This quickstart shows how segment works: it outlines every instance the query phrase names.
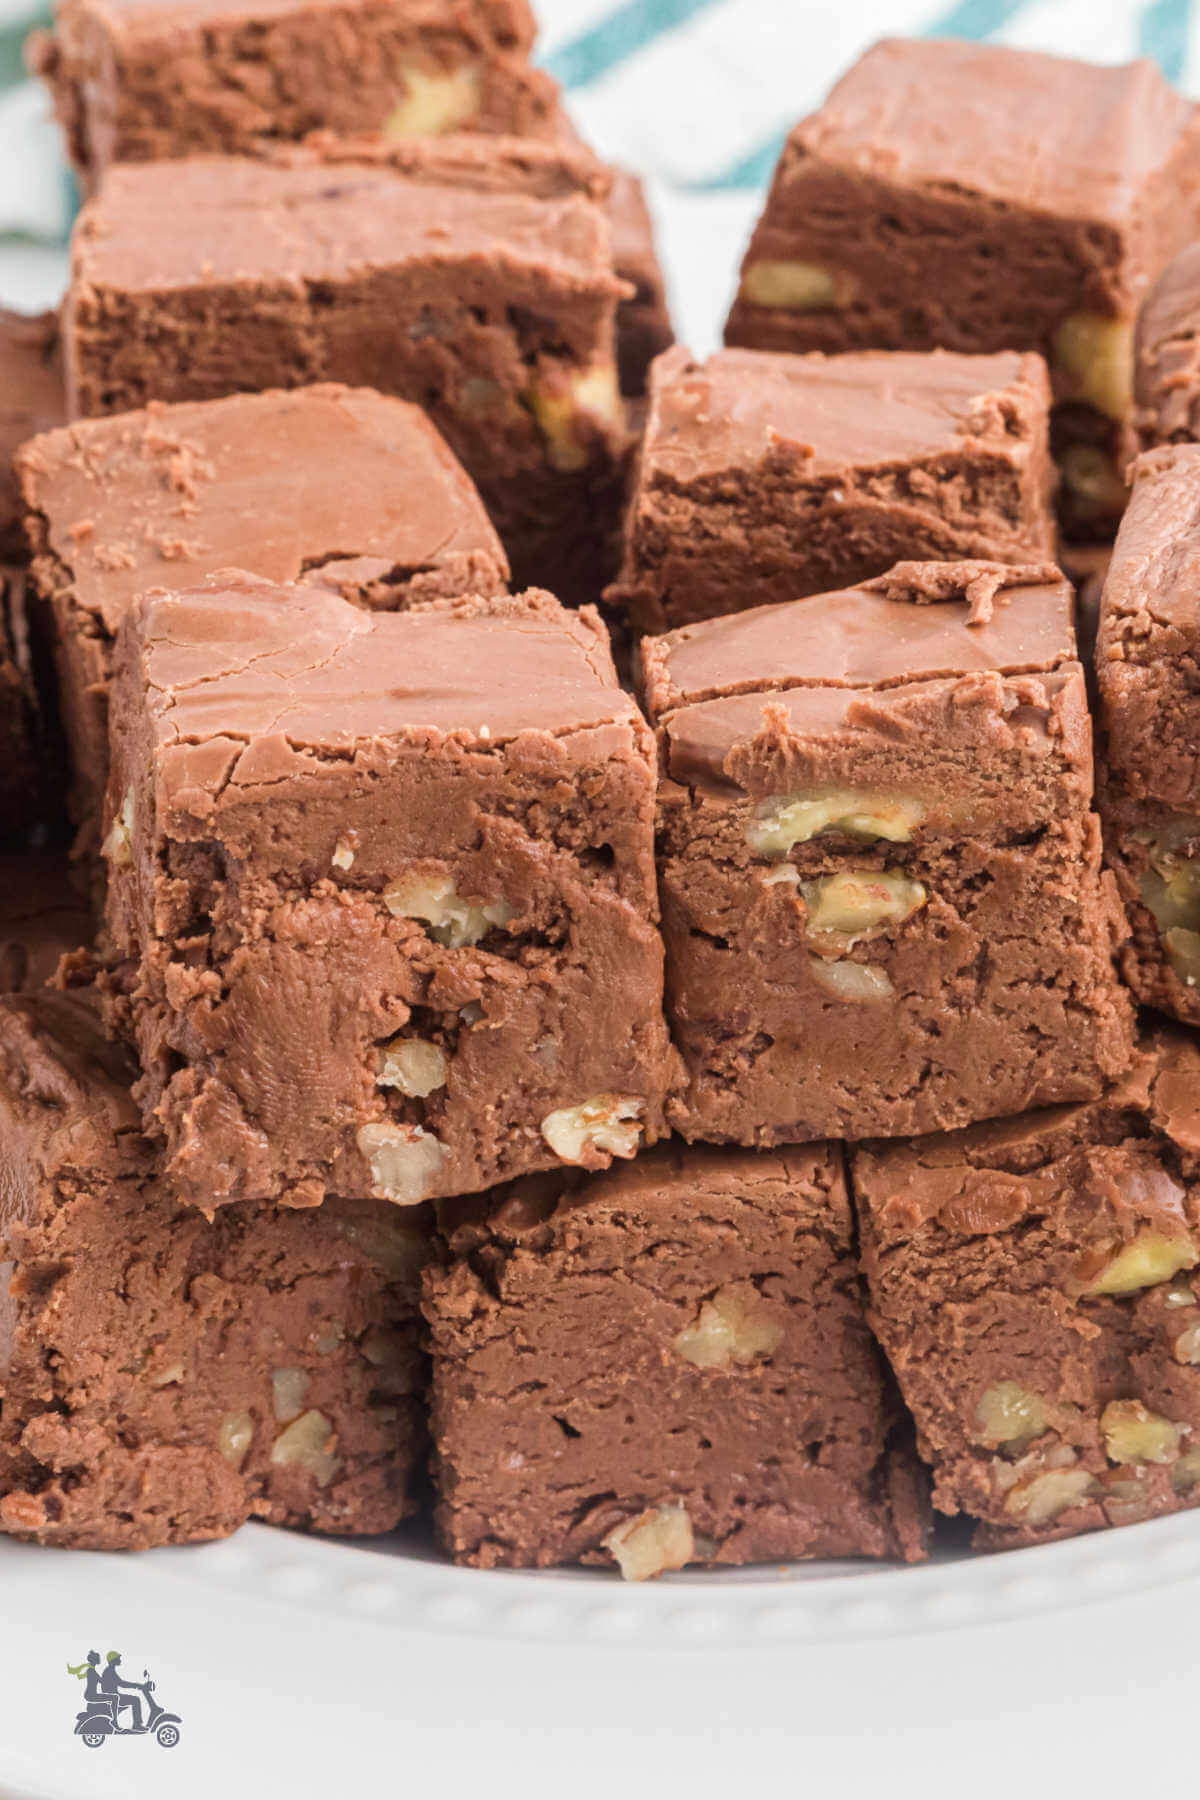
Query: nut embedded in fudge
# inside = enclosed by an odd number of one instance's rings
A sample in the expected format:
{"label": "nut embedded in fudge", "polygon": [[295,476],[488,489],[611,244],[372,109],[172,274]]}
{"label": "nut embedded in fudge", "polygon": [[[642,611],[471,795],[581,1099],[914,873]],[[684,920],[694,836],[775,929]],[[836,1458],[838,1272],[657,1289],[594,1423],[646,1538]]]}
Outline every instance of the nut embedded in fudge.
{"label": "nut embedded in fudge", "polygon": [[560,1161],[598,1168],[660,1135],[668,1061],[653,855],[655,743],[635,704],[618,686],[604,630],[592,608],[573,615],[546,594],[433,603],[412,612],[368,612],[314,587],[281,588],[231,574],[190,593],[148,595],[127,614],[119,635],[105,851],[109,871],[108,923],[118,959],[109,1001],[118,1025],[132,1025],[145,1073],[139,1092],[148,1129],[163,1133],[177,1191],[205,1209],[235,1199],[370,1193],[403,1204],[472,1190]]}
{"label": "nut embedded in fudge", "polygon": [[1190,245],[1168,265],[1151,288],[1139,313],[1135,341],[1134,381],[1137,431],[1143,449],[1166,443],[1196,441],[1200,436],[1200,243]]}
{"label": "nut embedded in fudge", "polygon": [[310,147],[253,158],[194,157],[174,164],[117,165],[78,219],[73,241],[73,278],[63,319],[72,410],[85,415],[133,409],[152,399],[179,401],[330,379],[377,388],[423,405],[479,487],[521,584],[541,584],[569,598],[595,599],[614,566],[628,445],[616,369],[615,308],[630,290],[614,275],[608,221],[594,194],[597,163],[575,152],[579,181],[565,186],[569,154],[554,152],[555,192],[534,157],[500,157],[489,184],[465,169],[461,149],[432,143],[388,149],[370,145]]}
{"label": "nut embedded in fudge", "polygon": [[811,1556],[923,1556],[925,1496],[888,1376],[866,1327],[840,1149],[822,1144],[762,1155],[685,1148],[675,1145],[593,1178],[536,1175],[476,1201],[447,1201],[438,1209],[446,1256],[427,1273],[423,1301],[433,1351],[433,1420],[440,1538],[456,1560],[481,1566],[600,1561],[637,1580],[689,1563],[734,1564]]}
{"label": "nut embedded in fudge", "polygon": [[658,360],[651,373],[649,414],[625,530],[624,565],[607,598],[628,607],[641,629],[662,631],[705,618],[852,585],[902,560],[970,557],[1020,563],[1053,554],[1052,473],[1048,440],[1049,386],[1042,358],[1027,354],[980,356],[870,352],[829,358],[727,350],[700,364],[681,346]]}
{"label": "nut embedded in fudge", "polygon": [[757,1144],[930,1131],[1057,1101],[1090,1099],[1129,1065],[1132,1008],[1115,975],[1114,952],[1124,927],[1111,876],[1102,871],[1099,825],[1092,811],[1092,749],[1083,673],[1075,654],[1070,586],[1053,569],[909,563],[859,588],[707,621],[642,643],[644,695],[660,740],[659,863],[667,962],[667,1011],[688,1078],[669,1115],[687,1138]]}
{"label": "nut embedded in fudge", "polygon": [[1099,790],[1107,859],[1114,870],[1131,920],[1132,940],[1122,955],[1125,976],[1139,1000],[1200,1025],[1200,548],[1200,445],[1187,444],[1145,452],[1132,466],[1133,492],[1103,589],[1097,645],[1097,680],[1100,698],[1101,748]]}
{"label": "nut embedded in fudge", "polygon": [[917,1423],[918,1448],[933,1470],[935,1506],[974,1518],[977,1547],[1011,1547],[1200,1505],[1200,1048],[1181,1034],[1152,1037],[1129,1079],[1097,1105],[1050,1111],[909,1144],[867,1146],[852,1154],[852,1174],[874,1325]]}
{"label": "nut embedded in fudge", "polygon": [[432,1243],[428,1209],[401,1214],[381,1201],[332,1200],[318,1210],[298,1211],[257,1203],[223,1210],[214,1223],[179,1202],[159,1176],[128,1092],[134,1069],[100,1034],[91,1006],[72,996],[45,994],[0,1004],[0,1531],[47,1542],[106,1550],[224,1536],[252,1516],[339,1534],[387,1531],[415,1508],[414,1489],[423,1467],[425,1360],[419,1343],[418,1286]]}
{"label": "nut embedded in fudge", "polygon": [[1111,68],[994,46],[954,42],[884,40],[869,50],[788,140],[746,258],[726,335],[729,343],[765,350],[945,347],[961,351],[1040,350],[1049,361],[1055,394],[1054,443],[1063,471],[1062,516],[1071,532],[1102,532],[1114,528],[1124,503],[1122,471],[1129,452],[1134,320],[1148,284],[1174,255],[1200,233],[1200,131],[1196,106],[1175,93],[1149,61]]}
{"label": "nut embedded in fudge", "polygon": [[12,994],[41,987],[53,980],[62,957],[90,944],[94,934],[92,916],[83,893],[72,879],[72,867],[63,851],[21,849],[0,855],[0,994]]}
{"label": "nut embedded in fudge", "polygon": [[298,139],[320,128],[343,134],[377,130],[400,137],[464,129],[549,136],[557,132],[558,90],[551,78],[527,64],[536,28],[527,0],[463,0],[451,7],[414,0],[386,0],[370,7],[361,0],[326,0],[315,6],[284,0],[201,0],[165,8],[137,0],[66,0],[57,8],[54,33],[35,38],[32,61],[51,89],[72,162],[85,187],[95,184],[111,163],[177,158],[200,152],[249,153],[263,140]]}
{"label": "nut embedded in fudge", "polygon": [[421,409],[375,392],[327,384],[297,390],[235,395],[218,401],[161,405],[105,419],[85,420],[32,439],[17,456],[44,636],[53,644],[62,715],[74,766],[73,811],[78,822],[95,822],[103,802],[108,757],[107,704],[115,632],[135,596],[151,587],[198,582],[213,571],[235,567],[283,583],[311,574],[366,606],[401,607],[432,597],[504,591],[509,574],[503,550],[476,489]]}

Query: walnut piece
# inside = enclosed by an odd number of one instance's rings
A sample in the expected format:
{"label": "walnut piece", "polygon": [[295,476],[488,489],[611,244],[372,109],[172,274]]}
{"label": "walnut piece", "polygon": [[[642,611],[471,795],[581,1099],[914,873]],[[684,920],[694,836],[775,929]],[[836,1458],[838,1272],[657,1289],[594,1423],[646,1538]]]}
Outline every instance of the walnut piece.
{"label": "walnut piece", "polygon": [[858,281],[846,272],[836,271],[806,261],[783,259],[760,259],[747,265],[740,282],[740,297],[751,304],[786,310],[803,311],[825,310],[844,307],[854,299],[858,289]]}
{"label": "walnut piece", "polygon": [[275,1440],[269,1457],[275,1466],[299,1468],[310,1474],[320,1488],[327,1486],[339,1467],[339,1461],[332,1451],[335,1435],[332,1425],[320,1411],[310,1409],[288,1424]]}
{"label": "walnut piece", "polygon": [[276,1419],[283,1424],[298,1417],[303,1411],[310,1380],[309,1372],[297,1367],[276,1368],[272,1373],[273,1408]]}
{"label": "walnut piece", "polygon": [[396,1039],[380,1051],[376,1084],[383,1087],[395,1087],[407,1097],[423,1098],[445,1086],[448,1064],[443,1052],[436,1044],[420,1039]]}
{"label": "walnut piece", "polygon": [[1151,1412],[1137,1399],[1111,1402],[1101,1414],[1100,1424],[1109,1460],[1117,1464],[1168,1463],[1176,1459],[1184,1429],[1158,1413]]}
{"label": "walnut piece", "polygon": [[240,1469],[248,1452],[254,1436],[254,1422],[250,1412],[242,1410],[226,1413],[221,1419],[218,1431],[218,1449],[221,1456],[235,1469]]}
{"label": "walnut piece", "polygon": [[797,843],[807,842],[820,833],[835,830],[853,836],[899,842],[910,841],[916,827],[924,820],[926,809],[922,802],[910,796],[874,793],[866,790],[822,788],[774,796],[757,803],[746,833],[748,845],[757,854],[784,858]]}
{"label": "walnut piece", "polygon": [[848,870],[799,884],[807,909],[807,937],[821,936],[833,950],[842,951],[886,931],[889,926],[902,923],[927,903],[926,887],[899,871],[886,869],[882,871]]}
{"label": "walnut piece", "polygon": [[1176,1492],[1187,1492],[1200,1483],[1200,1445],[1185,1452],[1174,1465],[1171,1471],[1172,1485]]}
{"label": "walnut piece", "polygon": [[895,991],[894,984],[886,971],[879,967],[815,955],[809,957],[809,968],[816,982],[839,999],[852,1003],[881,1001],[892,996]]}
{"label": "walnut piece", "polygon": [[1005,1511],[1036,1527],[1051,1522],[1067,1511],[1100,1493],[1100,1483],[1083,1467],[1065,1467],[1047,1470],[1011,1490],[1005,1502]]}
{"label": "walnut piece", "polygon": [[1085,401],[1107,417],[1119,421],[1128,416],[1133,404],[1133,322],[1081,311],[1064,319],[1054,334],[1051,357],[1056,398]]}
{"label": "walnut piece", "polygon": [[331,858],[332,866],[344,871],[349,869],[354,864],[356,851],[355,846],[350,837],[343,835],[337,839]]}
{"label": "walnut piece", "polygon": [[982,1441],[1018,1455],[1047,1430],[1047,1417],[1045,1404],[1041,1398],[1014,1381],[1006,1380],[994,1384],[985,1390],[976,1407],[975,1418]]}
{"label": "walnut piece", "polygon": [[477,944],[491,928],[506,925],[514,915],[514,909],[502,900],[477,904],[462,901],[449,877],[410,874],[393,880],[384,890],[383,899],[393,916],[413,918],[425,924],[431,937],[447,948],[460,948]]}
{"label": "walnut piece", "polygon": [[592,459],[590,443],[597,433],[606,438],[623,431],[624,414],[615,362],[604,361],[584,370],[557,376],[553,381],[534,385],[528,390],[528,402],[546,441],[548,460],[553,468],[566,472],[582,471]]}
{"label": "walnut piece", "polygon": [[1183,1365],[1200,1365],[1200,1323],[1187,1328],[1175,1338],[1172,1348],[1172,1353],[1175,1361]]}
{"label": "walnut piece", "polygon": [[134,793],[131,787],[124,796],[120,809],[116,814],[102,844],[102,854],[113,868],[131,866],[133,859],[132,847],[134,823]]}
{"label": "walnut piece", "polygon": [[1182,854],[1182,844],[1200,840],[1200,818],[1190,815],[1176,815],[1153,832],[1138,834],[1148,846],[1150,866],[1138,879],[1142,901],[1154,917],[1170,966],[1179,979],[1189,986],[1200,984],[1200,859]]}
{"label": "walnut piece", "polygon": [[322,1322],[311,1337],[312,1347],[317,1354],[328,1355],[335,1351],[344,1338],[344,1329],[340,1321],[330,1319]]}
{"label": "walnut piece", "polygon": [[411,1336],[400,1331],[373,1326],[364,1334],[359,1344],[360,1353],[371,1366],[379,1372],[376,1385],[382,1391],[391,1394],[403,1394],[412,1391],[418,1377],[417,1363]]}
{"label": "walnut piece", "polygon": [[645,1511],[615,1528],[602,1542],[619,1565],[623,1579],[634,1581],[646,1580],[666,1571],[680,1569],[693,1559],[694,1537],[687,1509],[679,1504],[663,1504]]}
{"label": "walnut piece", "polygon": [[745,1366],[773,1354],[784,1336],[783,1324],[773,1316],[760,1294],[748,1284],[726,1286],[702,1303],[694,1320],[673,1338],[672,1347],[679,1357],[701,1369],[726,1369],[732,1364]]}
{"label": "walnut piece", "polygon": [[403,1216],[381,1212],[376,1218],[348,1219],[342,1226],[342,1234],[378,1268],[391,1277],[414,1280],[429,1258],[429,1241],[426,1233],[403,1223]]}
{"label": "walnut piece", "polygon": [[551,1112],[541,1122],[541,1134],[549,1147],[563,1162],[583,1164],[593,1153],[604,1152],[620,1158],[632,1158],[640,1144],[644,1103],[639,1097],[605,1093],[593,1096],[579,1104]]}
{"label": "walnut piece", "polygon": [[478,117],[482,103],[482,69],[477,63],[467,63],[451,69],[430,70],[414,65],[401,67],[405,93],[387,116],[382,129],[385,137],[400,139],[436,135],[463,127]]}
{"label": "walnut piece", "polygon": [[1195,1266],[1198,1259],[1196,1250],[1187,1238],[1168,1237],[1151,1229],[1143,1229],[1108,1262],[1098,1276],[1082,1290],[1087,1296],[1124,1295],[1168,1280],[1181,1270]]}
{"label": "walnut piece", "polygon": [[437,1183],[446,1153],[439,1139],[421,1127],[380,1122],[361,1126],[356,1133],[357,1147],[370,1167],[373,1194],[397,1204],[415,1204],[430,1197]]}
{"label": "walnut piece", "polygon": [[1122,511],[1128,499],[1126,484],[1111,455],[1097,446],[1080,444],[1067,447],[1058,461],[1064,486],[1089,511],[1109,513]]}

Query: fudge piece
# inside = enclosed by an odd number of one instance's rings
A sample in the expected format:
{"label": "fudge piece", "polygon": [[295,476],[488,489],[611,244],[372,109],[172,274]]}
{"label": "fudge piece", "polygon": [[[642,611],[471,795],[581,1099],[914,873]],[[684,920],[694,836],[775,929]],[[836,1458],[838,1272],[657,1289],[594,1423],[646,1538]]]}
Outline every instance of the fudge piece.
{"label": "fudge piece", "polygon": [[58,317],[53,312],[32,317],[0,309],[0,563],[20,563],[26,554],[20,495],[12,461],[14,452],[27,438],[61,424],[67,414],[61,362]]}
{"label": "fudge piece", "polygon": [[1092,1098],[1131,1058],[1131,1005],[1115,978],[1114,949],[1124,926],[1111,877],[1102,871],[1099,826],[1092,812],[1092,747],[1083,677],[1073,644],[1071,587],[1052,569],[972,564],[906,564],[861,587],[693,625],[642,644],[643,693],[660,737],[659,866],[667,960],[667,1010],[688,1078],[669,1115],[686,1137],[760,1145],[929,1131],[1058,1101]]}
{"label": "fudge piece", "polygon": [[1190,245],[1168,265],[1150,290],[1139,314],[1135,339],[1135,388],[1136,422],[1142,447],[1149,448],[1164,443],[1200,440],[1200,243]]}
{"label": "fudge piece", "polygon": [[0,855],[0,995],[36,989],[53,979],[63,956],[91,943],[93,936],[92,916],[85,897],[72,879],[71,866],[65,855],[48,850],[26,850]]}
{"label": "fudge piece", "polygon": [[77,423],[34,439],[17,456],[45,637],[53,646],[62,714],[75,772],[72,810],[77,820],[94,820],[102,805],[107,769],[107,703],[115,631],[133,599],[149,587],[197,583],[211,571],[235,567],[284,583],[310,572],[366,606],[400,607],[441,595],[503,591],[509,574],[501,544],[468,477],[420,408],[369,390],[322,386],[166,406]]}
{"label": "fudge piece", "polygon": [[654,230],[640,179],[630,171],[614,167],[608,206],[614,267],[618,276],[634,287],[633,296],[620,304],[617,322],[621,393],[634,398],[644,394],[650,362],[674,342],[664,280],[655,245]]}
{"label": "fudge piece", "polygon": [[668,1062],[653,856],[654,742],[633,700],[619,689],[603,629],[591,608],[572,615],[546,594],[432,603],[414,612],[368,612],[315,588],[277,587],[232,574],[192,593],[147,595],[125,617],[118,640],[107,822],[108,922],[120,968],[111,980],[114,1023],[135,1031],[145,1075],[139,1091],[147,1127],[165,1135],[169,1170],[182,1196],[202,1206],[281,1194],[312,1205],[329,1193],[370,1193],[403,1204],[477,1189],[559,1161],[595,1168],[660,1135]]}
{"label": "fudge piece", "polygon": [[872,1320],[916,1421],[920,1454],[933,1469],[935,1506],[973,1518],[978,1547],[1009,1547],[1146,1518],[1200,1503],[1200,1055],[1195,1041],[1165,1034],[1148,1041],[1131,1077],[1097,1105],[1059,1109],[899,1146],[874,1145],[853,1152],[852,1171]]}
{"label": "fudge piece", "polygon": [[820,1144],[763,1155],[664,1147],[621,1169],[581,1181],[561,1174],[529,1177],[481,1201],[448,1201],[438,1210],[447,1255],[427,1273],[423,1304],[431,1335],[439,1535],[456,1560],[480,1566],[612,1562],[635,1580],[689,1563],[734,1564],[811,1556],[923,1556],[925,1499],[892,1388],[865,1323],[840,1149]]}
{"label": "fudge piece", "polygon": [[730,350],[699,364],[681,346],[660,358],[651,373],[649,413],[627,518],[623,572],[607,598],[629,607],[637,624],[650,631],[850,585],[905,559],[976,557],[1011,562],[1047,559],[1053,554],[1052,473],[1048,442],[1049,386],[1041,357],[1011,353],[989,356],[887,352],[798,357]]}
{"label": "fudge piece", "polygon": [[0,1003],[0,1531],[48,1542],[96,1548],[130,1548],[226,1535],[251,1516],[340,1534],[388,1530],[412,1509],[423,1458],[424,1359],[419,1345],[418,1285],[432,1239],[425,1211],[401,1215],[381,1201],[339,1200],[306,1212],[253,1204],[223,1210],[214,1223],[180,1202],[158,1175],[128,1092],[134,1069],[101,1037],[92,1009],[78,997],[47,993]]}
{"label": "fudge piece", "polygon": [[1115,525],[1123,504],[1122,470],[1129,451],[1134,320],[1150,280],[1200,231],[1200,117],[1148,61],[1110,68],[974,42],[886,40],[873,46],[837,84],[822,109],[796,126],[783,152],[763,215],[748,249],[726,341],[763,350],[945,347],[961,351],[1040,350],[1049,361],[1055,394],[1054,443],[1063,468],[1063,520],[1074,533],[1102,533]]}
{"label": "fudge piece", "polygon": [[177,163],[116,166],[78,219],[73,242],[73,277],[64,317],[71,410],[86,415],[132,409],[154,398],[177,401],[332,379],[378,388],[423,405],[478,484],[522,585],[535,580],[571,597],[597,597],[615,554],[627,447],[615,363],[615,310],[628,290],[613,274],[607,219],[585,191],[546,197],[518,173],[502,187],[463,182],[431,146],[412,146],[403,158],[362,143],[351,154],[325,146],[253,158],[194,157]]}
{"label": "fudge piece", "polygon": [[1101,743],[1099,794],[1107,860],[1115,871],[1133,934],[1123,953],[1124,974],[1138,999],[1200,1025],[1200,461],[1200,445],[1183,444],[1145,452],[1133,465],[1133,491],[1101,597],[1096,666],[1100,705]]}
{"label": "fudge piece", "polygon": [[426,0],[324,0],[304,5],[284,0],[64,0],[56,9],[56,30],[35,39],[30,61],[51,89],[72,162],[87,188],[113,163],[176,158],[199,152],[247,153],[262,139],[298,139],[319,128],[345,133],[377,129],[400,137],[461,129],[553,134],[559,94],[553,79],[527,65],[536,27],[527,0],[457,0],[453,7]]}

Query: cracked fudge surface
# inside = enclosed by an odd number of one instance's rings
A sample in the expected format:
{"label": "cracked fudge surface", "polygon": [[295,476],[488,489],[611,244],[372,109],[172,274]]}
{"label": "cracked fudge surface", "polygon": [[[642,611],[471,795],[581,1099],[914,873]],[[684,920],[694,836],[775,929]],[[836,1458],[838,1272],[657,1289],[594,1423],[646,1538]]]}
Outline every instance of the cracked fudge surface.
{"label": "cracked fudge surface", "polygon": [[400,1214],[379,1200],[342,1201],[304,1212],[253,1204],[223,1210],[211,1224],[161,1182],[128,1093],[134,1069],[101,1035],[89,1005],[74,996],[44,994],[0,1003],[0,1531],[62,1545],[126,1549],[226,1535],[251,1516],[340,1534],[388,1530],[414,1508],[413,1488],[423,1465],[425,1360],[419,1345],[418,1283],[431,1243],[427,1210]]}
{"label": "cracked fudge surface", "polygon": [[1200,243],[1192,244],[1170,263],[1150,290],[1139,314],[1135,344],[1135,381],[1136,421],[1142,446],[1147,449],[1163,443],[1196,441],[1200,436]]}
{"label": "cracked fudge surface", "polygon": [[[134,409],[152,399],[180,401],[333,379],[379,389],[422,404],[479,487],[522,585],[533,580],[573,597],[597,598],[615,555],[627,444],[616,371],[615,314],[628,288],[614,276],[608,221],[594,194],[597,164],[588,156],[571,191],[547,192],[544,168],[499,152],[491,186],[464,168],[462,149],[410,144],[393,156],[381,145],[301,148],[255,158],[194,157],[177,163],[116,166],[76,224],[65,330],[72,412],[87,415]],[[566,151],[553,153],[561,190],[571,161]]]}
{"label": "cracked fudge surface", "polygon": [[1200,445],[1188,444],[1145,452],[1132,466],[1133,490],[1102,594],[1097,649],[1101,737],[1100,795],[1107,858],[1115,872],[1130,919],[1133,937],[1123,953],[1124,973],[1139,1000],[1200,1025],[1200,546]]}
{"label": "cracked fudge surface", "polygon": [[90,944],[94,934],[93,919],[84,894],[72,879],[72,866],[64,852],[23,849],[0,855],[0,995],[35,990],[53,979],[62,956]]}
{"label": "cracked fudge surface", "polygon": [[974,1518],[977,1547],[1009,1547],[1166,1513],[1200,1502],[1200,1050],[1193,1040],[1165,1032],[1148,1039],[1131,1075],[1096,1105],[1052,1110],[910,1144],[865,1146],[852,1154],[852,1175],[874,1326],[917,1423],[919,1451],[933,1469],[935,1506]]}
{"label": "cracked fudge surface", "polygon": [[700,364],[681,346],[659,359],[651,374],[649,415],[626,522],[623,572],[608,597],[629,607],[637,625],[651,631],[842,587],[882,572],[899,560],[967,556],[1012,561],[1047,558],[1053,553],[1052,476],[1048,442],[1049,386],[1040,356],[882,353],[795,357],[729,349]]}
{"label": "cracked fudge surface", "polygon": [[1200,126],[1195,105],[1175,93],[1149,61],[1108,68],[993,45],[886,39],[869,50],[789,138],[744,263],[726,341],[763,350],[948,347],[957,351],[1040,350],[1049,360],[1055,395],[1054,442],[1063,470],[1063,521],[1075,532],[1112,530],[1123,508],[1122,468],[1129,452],[1133,322],[1150,281],[1200,230]]}
{"label": "cracked fudge surface", "polygon": [[431,1336],[439,1534],[455,1560],[485,1566],[615,1560],[634,1579],[692,1562],[732,1564],[809,1556],[923,1556],[926,1502],[889,1379],[865,1323],[840,1151],[824,1144],[762,1155],[689,1149],[673,1144],[595,1178],[537,1175],[477,1201],[448,1201],[438,1209],[446,1256],[426,1277],[423,1304]]}
{"label": "cracked fudge surface", "polygon": [[547,594],[435,603],[411,612],[369,612],[315,588],[280,588],[231,574],[193,592],[146,597],[127,614],[119,635],[107,828],[108,922],[118,959],[111,1002],[118,1024],[133,1028],[145,1073],[139,1092],[148,1129],[165,1135],[169,1171],[181,1195],[205,1209],[238,1199],[279,1196],[314,1205],[326,1193],[374,1193],[401,1203],[474,1190],[561,1159],[594,1168],[660,1134],[668,1061],[653,855],[655,743],[634,702],[618,687],[604,631],[592,609],[570,614]]}
{"label": "cracked fudge surface", "polygon": [[74,810],[78,819],[94,819],[102,805],[108,758],[107,700],[116,628],[135,596],[149,588],[198,582],[212,571],[236,567],[284,583],[311,573],[367,606],[402,607],[429,597],[504,591],[509,573],[500,541],[468,476],[420,408],[373,391],[329,385],[165,406],[77,423],[34,439],[19,453],[18,462],[45,636],[53,644],[60,700],[75,773]]}
{"label": "cracked fudge surface", "polygon": [[553,135],[558,104],[557,84],[526,61],[536,26],[526,0],[319,0],[314,4],[283,0],[66,0],[56,8],[55,31],[35,39],[33,64],[51,89],[72,162],[86,188],[113,163],[176,158],[199,152],[249,153],[264,139],[299,139],[319,128],[345,134],[374,129],[399,137],[455,130]]}
{"label": "cracked fudge surface", "polygon": [[1114,950],[1124,925],[1092,812],[1091,735],[1082,670],[1075,656],[1071,589],[1053,568],[908,563],[859,588],[697,624],[642,644],[642,689],[660,741],[659,862],[667,961],[667,1010],[688,1079],[670,1114],[686,1137],[762,1145],[832,1136],[904,1135],[1097,1094],[1131,1057],[1131,1008],[1115,977]]}

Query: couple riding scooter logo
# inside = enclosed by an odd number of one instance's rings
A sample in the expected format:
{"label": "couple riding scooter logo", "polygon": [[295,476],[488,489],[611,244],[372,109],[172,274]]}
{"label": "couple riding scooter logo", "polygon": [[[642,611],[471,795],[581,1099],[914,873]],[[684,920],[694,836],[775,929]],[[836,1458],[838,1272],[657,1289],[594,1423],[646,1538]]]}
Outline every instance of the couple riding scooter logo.
{"label": "couple riding scooter logo", "polygon": [[99,1653],[92,1649],[80,1665],[67,1665],[68,1673],[85,1682],[84,1707],[77,1715],[74,1731],[88,1748],[100,1748],[108,1736],[153,1735],[163,1748],[172,1748],[179,1742],[181,1718],[166,1711],[154,1698],[155,1683],[144,1669],[142,1683],[126,1681],[120,1673],[121,1654],[110,1650],[101,1671]]}

